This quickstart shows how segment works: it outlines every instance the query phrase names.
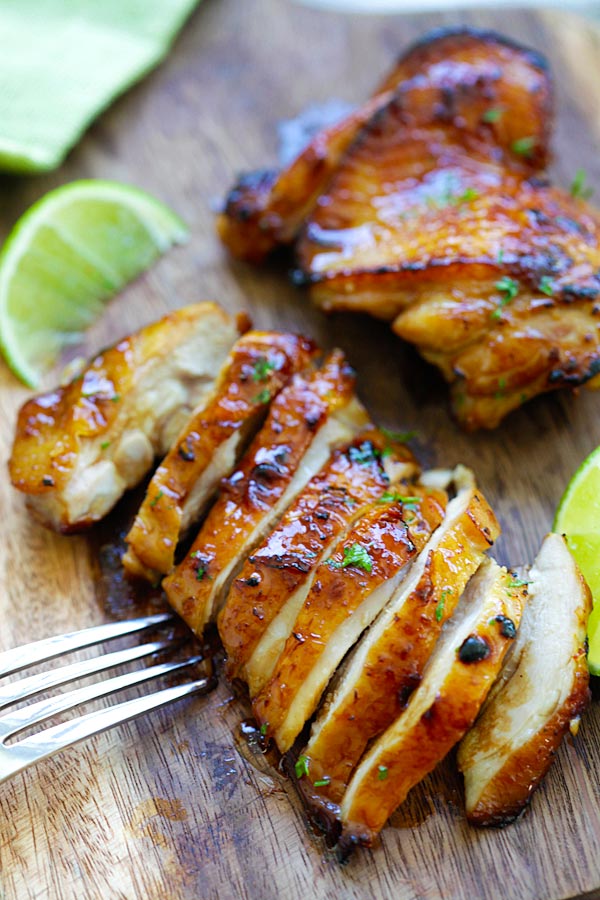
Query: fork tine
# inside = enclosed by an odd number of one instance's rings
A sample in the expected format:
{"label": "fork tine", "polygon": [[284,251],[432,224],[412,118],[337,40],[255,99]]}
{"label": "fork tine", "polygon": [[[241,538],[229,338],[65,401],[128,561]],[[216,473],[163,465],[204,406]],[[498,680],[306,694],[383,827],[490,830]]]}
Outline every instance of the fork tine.
{"label": "fork tine", "polygon": [[164,624],[174,619],[171,613],[162,613],[126,621],[97,626],[49,638],[0,653],[0,677],[15,673],[29,666],[44,662],[71,651],[87,647],[119,637],[124,636],[155,626]]}
{"label": "fork tine", "polygon": [[155,693],[123,702],[52,727],[16,743],[8,748],[1,748],[6,755],[6,764],[0,767],[0,783],[25,768],[106,730],[195,693],[205,693],[212,689],[215,682],[214,678],[208,677],[196,681],[167,688]]}
{"label": "fork tine", "polygon": [[204,657],[196,656],[185,659],[165,662],[110,678],[70,692],[43,699],[7,714],[0,718],[0,743],[29,727],[36,725],[59,713],[67,711],[88,702],[175,672],[202,662]]}
{"label": "fork tine", "polygon": [[40,673],[28,676],[18,681],[0,687],[0,710],[14,703],[25,700],[41,692],[106,670],[176,646],[173,642],[165,640],[135,646],[105,654]]}

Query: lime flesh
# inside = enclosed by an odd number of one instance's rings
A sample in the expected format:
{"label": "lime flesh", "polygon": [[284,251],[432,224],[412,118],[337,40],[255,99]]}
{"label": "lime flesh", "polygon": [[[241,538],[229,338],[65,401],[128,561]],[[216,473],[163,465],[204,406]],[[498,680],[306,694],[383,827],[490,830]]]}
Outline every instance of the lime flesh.
{"label": "lime flesh", "polygon": [[572,478],[559,505],[554,523],[554,530],[565,535],[567,543],[577,562],[579,567],[589,586],[594,600],[594,608],[588,623],[588,640],[589,644],[588,663],[591,673],[600,676],[600,448],[597,448],[583,463]]}
{"label": "lime flesh", "polygon": [[49,193],[30,208],[21,218],[11,233],[0,255],[0,347],[12,371],[27,385],[35,387],[44,373],[53,365],[64,347],[81,339],[83,331],[100,313],[105,302],[148,267],[172,245],[184,242],[188,234],[186,226],[171,210],[144,192],[128,185],[100,180],[76,181]]}

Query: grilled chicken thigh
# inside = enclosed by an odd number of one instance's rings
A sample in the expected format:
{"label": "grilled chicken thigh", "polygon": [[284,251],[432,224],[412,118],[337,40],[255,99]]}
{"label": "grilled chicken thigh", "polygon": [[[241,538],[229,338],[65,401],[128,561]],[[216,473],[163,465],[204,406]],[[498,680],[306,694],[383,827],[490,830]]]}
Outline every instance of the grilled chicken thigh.
{"label": "grilled chicken thigh", "polygon": [[163,582],[168,600],[196,634],[201,635],[206,624],[217,611],[233,577],[246,558],[306,484],[326,462],[334,446],[352,440],[368,423],[367,415],[354,396],[355,377],[340,351],[330,354],[323,368],[305,376],[296,375],[273,401],[266,422],[235,470],[221,485],[220,495],[210,511],[186,557]]}
{"label": "grilled chicken thigh", "polygon": [[529,156],[515,161],[520,168],[531,169],[546,160],[550,98],[550,86],[541,60],[533,53],[500,40],[492,33],[450,29],[433,34],[428,40],[417,43],[403,55],[369,101],[342,121],[318,133],[284,171],[264,170],[243,175],[231,190],[216,224],[220,237],[234,255],[253,262],[260,262],[275,246],[291,242],[296,236],[304,220],[312,210],[360,129],[389,101],[397,90],[412,79],[413,109],[422,115],[430,115],[429,107],[433,101],[439,102],[439,91],[443,89],[442,102],[446,115],[451,113],[456,94],[449,93],[456,83],[485,82],[488,102],[492,97],[497,108],[510,110],[511,114],[486,123],[488,132],[493,133],[501,144],[508,146],[524,134],[535,137],[535,147]]}
{"label": "grilled chicken thigh", "polygon": [[546,773],[562,740],[589,702],[588,674],[585,645],[587,619],[591,608],[590,593],[562,537],[551,533],[546,537],[536,560],[529,573],[529,599],[506,672],[501,674],[477,722],[464,738],[459,748],[458,761],[465,778],[467,816],[471,822],[482,825],[504,825],[519,815]]}
{"label": "grilled chicken thigh", "polygon": [[240,332],[235,322],[213,303],[199,303],[173,312],[99,354],[73,382],[27,401],[20,411],[9,467],[13,485],[26,494],[29,508],[49,527],[66,533],[81,530],[106,515],[127,489],[137,484],[149,470],[156,456],[165,454],[191,411],[206,399],[214,385],[215,375]]}
{"label": "grilled chicken thigh", "polygon": [[415,487],[408,496],[388,491],[359,520],[326,560],[320,563],[311,589],[299,613],[272,676],[253,701],[253,712],[263,731],[273,736],[280,751],[287,751],[313,713],[327,683],[344,656],[385,605],[406,574],[409,562],[416,557],[443,518],[447,497],[440,492],[426,493]]}
{"label": "grilled chicken thigh", "polygon": [[303,753],[310,763],[311,779],[321,784],[317,791],[307,782],[303,784],[310,805],[317,810],[340,800],[352,773],[369,742],[383,732],[403,710],[411,693],[419,684],[426,664],[445,621],[451,617],[469,579],[483,562],[485,552],[499,534],[499,527],[492,512],[482,495],[467,481],[447,507],[445,518],[426,544],[388,604],[341,669],[313,726],[309,743]]}
{"label": "grilled chicken thigh", "polygon": [[167,574],[173,567],[175,552],[179,539],[196,520],[215,491],[221,478],[230,473],[249,438],[265,418],[271,401],[293,374],[306,368],[314,354],[314,346],[304,338],[289,334],[273,332],[248,332],[234,346],[220,372],[213,392],[192,414],[153,476],[133,525],[126,539],[129,547],[122,562],[130,573],[154,581],[159,574]]}
{"label": "grilled chicken thigh", "polygon": [[[542,57],[492,33],[463,30],[434,33],[408,52],[368,104],[339,126],[318,134],[297,161],[262,192],[261,214],[242,190],[224,216],[237,234],[229,249],[253,259],[251,250],[261,239],[273,242],[282,221],[292,224],[284,236],[290,241],[302,217],[305,221],[296,246],[296,282],[309,284],[312,297],[322,309],[360,311],[391,321],[395,333],[416,346],[452,385],[452,404],[456,418],[466,429],[494,428],[506,414],[534,396],[563,387],[600,384],[600,339],[597,309],[600,292],[600,216],[583,200],[552,187],[541,177],[547,162],[553,98],[548,68]],[[323,165],[307,177],[321,148]],[[275,211],[283,196],[286,213],[280,221]]]}
{"label": "grilled chicken thigh", "polygon": [[386,490],[409,490],[406,481],[418,473],[418,468],[411,453],[402,446],[394,447],[392,454],[384,436],[374,429],[369,429],[345,448],[335,451],[330,459],[288,509],[274,530],[249,558],[234,583],[218,620],[219,632],[228,656],[230,677],[247,680],[251,697],[257,693],[269,678],[314,580],[319,562],[328,555],[369,505],[380,498]]}
{"label": "grilled chicken thigh", "polygon": [[512,575],[487,558],[470,582],[451,621],[447,624],[423,674],[422,681],[411,697],[406,708],[368,750],[354,773],[340,806],[340,816],[342,828],[341,846],[349,848],[355,843],[370,845],[390,815],[404,800],[409,790],[434,768],[471,726],[500,669],[505,655],[515,637],[525,597],[524,588],[510,588]]}

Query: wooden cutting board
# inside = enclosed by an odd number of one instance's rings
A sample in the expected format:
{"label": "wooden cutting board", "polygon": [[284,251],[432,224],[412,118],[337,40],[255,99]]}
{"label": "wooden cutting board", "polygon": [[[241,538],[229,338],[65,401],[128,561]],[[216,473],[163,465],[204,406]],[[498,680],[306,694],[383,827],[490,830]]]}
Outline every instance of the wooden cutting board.
{"label": "wooden cutting board", "polygon": [[[103,320],[89,334],[87,353],[174,308],[204,298],[214,298],[229,310],[248,309],[257,325],[303,330],[325,345],[341,344],[358,370],[360,393],[380,424],[418,431],[417,448],[425,465],[472,465],[505,530],[496,548],[499,561],[514,564],[532,560],[571,473],[600,439],[600,396],[583,391],[577,399],[564,393],[532,402],[491,434],[463,435],[449,419],[446,390],[436,374],[382,325],[365,318],[321,317],[286,279],[284,262],[258,271],[228,259],[214,235],[211,204],[224,194],[236,171],[275,163],[277,122],[331,96],[353,102],[363,101],[402,48],[430,27],[461,22],[497,28],[549,54],[559,94],[555,175],[565,185],[582,166],[600,194],[600,37],[591,25],[566,14],[510,11],[413,17],[345,16],[303,8],[281,0],[205,0],[184,31],[167,63],[119,102],[95,124],[59,172],[43,178],[0,180],[0,238],[29,204],[52,187],[80,177],[116,178],[138,184],[170,203],[191,225],[193,237],[110,305]],[[0,786],[0,897],[11,898],[191,898],[395,898],[557,899],[593,892],[600,886],[600,709],[597,703],[586,716],[577,740],[562,747],[555,765],[522,820],[503,831],[475,830],[464,822],[459,778],[447,763],[415,790],[384,831],[380,845],[341,868],[308,826],[292,786],[262,756],[253,754],[240,736],[240,724],[250,710],[223,682],[211,696],[184,702],[84,744]],[[99,538],[60,538],[33,523],[2,472],[0,476],[1,648],[133,613],[138,609],[127,590],[107,589],[98,572]],[[27,394],[0,365],[1,456],[8,457],[16,410]]]}

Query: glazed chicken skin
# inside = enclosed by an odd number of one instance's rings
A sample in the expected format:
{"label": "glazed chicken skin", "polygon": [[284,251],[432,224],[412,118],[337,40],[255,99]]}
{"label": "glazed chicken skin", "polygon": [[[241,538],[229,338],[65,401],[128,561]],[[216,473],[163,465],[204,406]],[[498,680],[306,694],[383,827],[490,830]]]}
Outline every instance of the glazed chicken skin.
{"label": "glazed chicken skin", "polygon": [[315,352],[314,344],[301,337],[284,333],[251,331],[236,342],[220,372],[213,392],[188,420],[153,476],[140,509],[126,538],[128,549],[122,561],[129,573],[153,581],[173,568],[176,548],[179,540],[200,515],[223,477],[231,471],[249,438],[265,418],[271,401],[294,373],[307,368]]}
{"label": "glazed chicken skin", "polygon": [[[325,311],[343,310],[365,312],[390,321],[396,334],[415,345],[427,361],[437,366],[451,386],[453,414],[466,430],[496,427],[509,412],[539,394],[566,387],[597,386],[600,369],[600,340],[597,307],[600,289],[600,217],[577,193],[572,197],[544,181],[552,118],[553,92],[547,64],[540,56],[493,33],[464,30],[434,33],[410,50],[380,87],[370,116],[338,126],[350,138],[339,154],[329,155],[318,197],[300,192],[306,204],[296,209],[305,219],[296,244],[296,283],[309,285],[312,299]],[[254,239],[239,219],[237,247]],[[321,140],[327,148],[329,131],[324,131],[305,152],[310,157]],[[294,164],[277,179],[280,185],[295,171]],[[291,204],[298,195],[290,190],[286,197]]]}
{"label": "glazed chicken skin", "polygon": [[410,451],[403,446],[390,447],[386,437],[375,429],[370,428],[345,447],[338,449],[288,509],[274,530],[252,554],[233,583],[218,621],[219,633],[228,657],[228,676],[246,680],[251,697],[256,695],[269,678],[313,582],[319,562],[328,555],[367,508],[388,490],[409,490],[408,484],[418,473],[419,469]]}
{"label": "glazed chicken skin", "polygon": [[410,496],[388,491],[364,514],[331,554],[318,567],[312,587],[298,615],[272,676],[253,701],[253,713],[265,734],[273,736],[280,752],[287,751],[315,710],[324,688],[344,656],[385,605],[406,574],[408,564],[420,553],[431,534],[442,522],[447,498],[442,492],[427,492],[414,487]]}
{"label": "glazed chicken skin", "polygon": [[[509,153],[482,137],[463,114],[457,123],[415,123],[402,91],[365,127],[350,148],[308,222],[298,246],[299,265],[317,303],[327,310],[352,308],[392,320],[397,335],[414,343],[453,385],[453,404],[456,417],[466,428],[495,427],[505,414],[536,394],[586,382],[600,370],[600,357],[596,302],[600,292],[600,218],[587,204],[547,185],[527,180],[511,166]],[[477,113],[480,100],[490,103],[480,83],[460,95],[467,109]]]}
{"label": "glazed chicken skin", "polygon": [[545,163],[550,101],[550,89],[543,63],[537,55],[504,41],[490,33],[448,29],[437,33],[411,47],[399,60],[377,89],[372,98],[342,121],[319,132],[284,171],[263,170],[243,175],[229,193],[223,211],[217,219],[217,229],[222,241],[233,255],[256,263],[260,262],[278,245],[290,243],[297,235],[304,220],[311,212],[357,133],[393,96],[400,86],[417,76],[419,88],[419,100],[426,111],[430,102],[424,93],[436,84],[447,89],[456,73],[467,69],[472,81],[484,78],[493,84],[496,103],[511,110],[513,115],[487,123],[496,134],[500,142],[507,146],[523,134],[535,136],[535,149],[529,156],[518,161],[520,167],[531,168]]}
{"label": "glazed chicken skin", "polygon": [[[516,641],[507,665],[491,692],[479,718],[460,744],[457,763],[464,774],[467,818],[474,824],[504,826],[520,814],[552,763],[557,749],[570,728],[575,730],[580,716],[590,700],[588,671],[585,646],[586,624],[591,608],[590,592],[560,535],[551,534],[546,537],[536,560],[527,577],[530,597]],[[512,584],[524,584],[522,580],[515,577]]]}
{"label": "glazed chicken skin", "polygon": [[469,584],[453,617],[444,630],[423,674],[423,679],[399,717],[370,747],[356,770],[340,805],[341,835],[339,843],[343,852],[357,843],[370,846],[394,809],[403,802],[409,790],[426,776],[460,739],[472,724],[501,668],[505,656],[515,637],[525,599],[524,588],[509,589],[511,574],[487,558]]}
{"label": "glazed chicken skin", "polygon": [[482,563],[485,552],[499,534],[499,526],[489,506],[462,469],[455,475],[458,493],[448,505],[443,522],[432,535],[389,603],[340,670],[313,725],[308,746],[301,752],[310,763],[311,781],[321,784],[317,790],[308,782],[301,783],[308,803],[317,818],[334,803],[341,800],[352,773],[369,743],[386,729],[401,714],[412,692],[419,684],[423,671],[444,624],[452,615],[469,580]]}
{"label": "glazed chicken skin", "polygon": [[354,438],[368,423],[367,415],[354,396],[355,376],[341,352],[336,350],[325,362],[322,368],[310,374],[294,376],[272,402],[266,422],[235,470],[221,485],[220,493],[185,558],[163,582],[169,602],[196,634],[202,635],[205,626],[219,610],[223,598],[236,571],[310,479],[326,462],[335,446]]}
{"label": "glazed chicken skin", "polygon": [[219,369],[240,332],[239,325],[212,302],[188,306],[171,313],[97,355],[82,373],[68,384],[28,400],[20,410],[9,467],[12,484],[27,495],[27,505],[44,524],[62,533],[78,532],[104,517],[127,490],[139,483],[150,469],[156,456],[164,455],[192,410],[210,394]]}

